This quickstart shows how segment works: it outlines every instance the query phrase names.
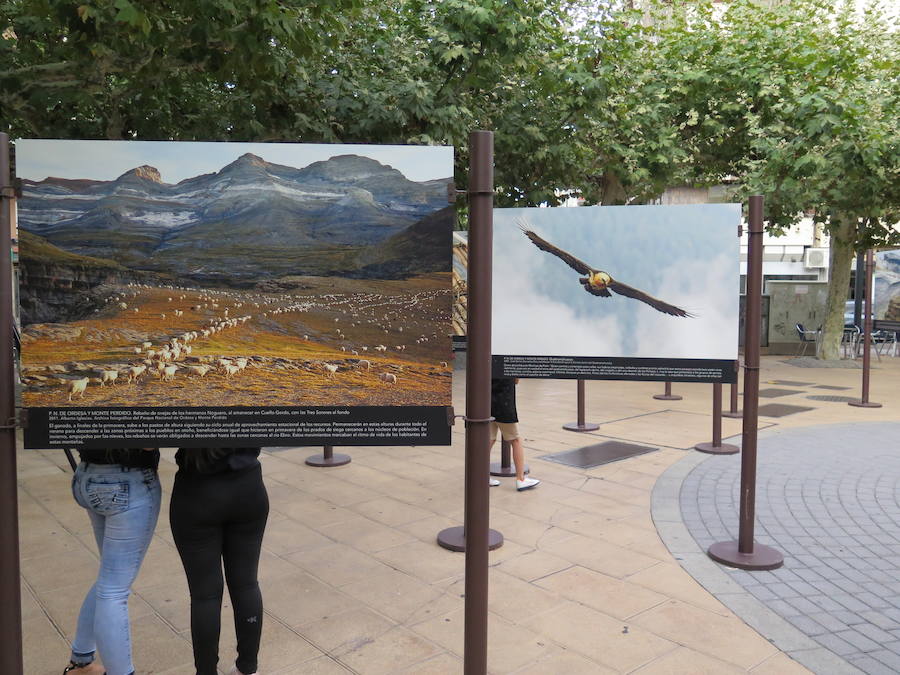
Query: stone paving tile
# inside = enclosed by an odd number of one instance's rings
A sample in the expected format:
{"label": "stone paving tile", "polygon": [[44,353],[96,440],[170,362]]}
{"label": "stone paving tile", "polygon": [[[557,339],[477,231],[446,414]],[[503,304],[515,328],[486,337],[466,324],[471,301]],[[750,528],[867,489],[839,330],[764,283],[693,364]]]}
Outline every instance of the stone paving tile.
{"label": "stone paving tile", "polygon": [[846,657],[855,653],[858,651],[853,645],[833,634],[827,634],[818,637],[817,641],[830,650],[840,656]]}
{"label": "stone paving tile", "polygon": [[[900,561],[898,535],[900,512],[895,495],[900,487],[900,457],[884,450],[894,447],[900,434],[900,424],[892,422],[862,424],[842,424],[791,430],[760,439],[757,481],[757,519],[766,526],[757,529],[757,540],[775,547],[785,555],[785,567],[767,572],[727,572],[728,576],[775,613],[853,667],[868,673],[900,672]],[[740,481],[740,457],[727,456],[699,462],[684,480],[679,497],[686,526],[701,550],[713,540],[724,522],[737,522],[735,501]],[[846,447],[853,446],[853,463],[847,461]]]}
{"label": "stone paving tile", "polygon": [[894,673],[900,672],[900,656],[897,651],[884,649],[871,652],[869,655],[889,667],[892,668]]}
{"label": "stone paving tile", "polygon": [[[491,493],[491,505],[517,535],[490,556],[491,573],[498,576],[489,617],[489,672],[493,674],[606,673],[645,668],[645,672],[728,672],[725,662],[747,672],[785,675],[806,670],[778,649],[805,649],[816,673],[851,673],[850,665],[811,640],[775,643],[759,637],[751,614],[736,614],[686,572],[661,545],[648,506],[663,473],[692,454],[670,448],[586,471],[551,465],[537,456],[585,445],[585,437],[560,429],[574,414],[574,382],[524,380],[519,401],[528,457],[542,488],[525,495],[516,494],[508,482]],[[271,675],[394,672],[442,675],[462,670],[463,581],[450,575],[462,554],[404,558],[403,551],[418,555],[443,527],[462,523],[463,509],[464,428],[455,426],[450,448],[352,448],[353,463],[339,469],[317,470],[303,464],[312,449],[293,448],[263,455],[272,508],[264,558],[267,616],[261,665]],[[900,520],[900,507],[872,515],[870,510],[895,494],[894,484],[861,480],[848,492],[843,476],[819,475],[821,490],[779,473],[766,488],[787,498],[759,503],[757,541],[792,547],[787,570],[748,576],[761,591],[770,585],[848,580],[842,570],[861,569],[863,593],[900,600],[900,591],[887,577],[900,554],[900,541],[868,534],[869,528],[893,529]],[[59,451],[19,453],[23,556],[33,565],[49,567],[63,558],[71,582],[82,552],[86,569],[96,560],[87,520],[68,495],[69,471]],[[135,619],[135,643],[160,654],[154,661],[146,650],[138,672],[171,675],[191,674],[186,591],[166,584],[183,573],[163,518],[137,587],[135,609],[155,611]],[[651,399],[659,384],[587,382],[588,399],[600,424],[643,417],[643,421],[620,425],[634,432],[625,442],[641,442],[655,420],[676,420],[691,445],[709,433],[709,385],[678,384],[685,400],[661,406]],[[736,536],[736,480],[727,460],[717,456],[714,472],[681,473],[693,495],[686,504],[706,543]],[[38,569],[28,569],[36,589],[27,586],[26,651],[26,675],[53,675],[66,648],[58,630],[41,608],[40,599],[56,592],[55,579]],[[900,639],[900,607],[885,608],[879,625],[868,614],[816,604],[819,625],[844,634],[871,623],[893,636],[873,653],[854,652],[861,663],[885,665]],[[777,420],[775,437],[793,426],[897,417],[889,403],[880,411],[828,407]],[[583,569],[605,600],[622,606],[589,606],[575,597],[573,564]],[[856,388],[858,373],[819,369],[802,374],[807,379]],[[704,625],[727,626],[727,639],[740,647],[732,653],[717,652]],[[775,357],[762,359],[766,379],[801,379]],[[174,472],[173,451],[165,450],[162,472],[166,505]],[[558,525],[585,513],[584,522],[608,527],[572,532]],[[623,620],[631,602],[652,602],[657,594],[669,600]],[[79,593],[73,591],[56,611],[69,622]],[[834,440],[794,443],[790,452],[810,453]],[[873,399],[890,400],[881,384],[887,369],[873,376]],[[746,579],[724,576],[712,589],[735,588]],[[464,377],[453,383],[458,411],[463,409]],[[680,517],[677,491],[667,504],[667,518]],[[233,649],[233,634],[223,623],[223,654]],[[557,576],[557,589],[540,589],[542,579]],[[550,527],[541,537],[524,518]],[[532,593],[541,598],[540,607],[525,606]],[[867,557],[854,558],[859,545],[867,547]],[[807,600],[831,595],[818,588]],[[327,638],[332,651],[317,657]],[[886,451],[881,460],[888,468],[894,460]],[[641,589],[636,598],[627,596],[632,585]],[[588,441],[612,440],[599,433]],[[666,612],[673,599],[680,607]]]}
{"label": "stone paving tile", "polygon": [[875,659],[869,655],[864,654],[847,657],[849,662],[869,675],[896,675],[896,670]]}
{"label": "stone paving tile", "polygon": [[559,644],[599,662],[605,666],[620,671],[630,671],[676,648],[676,644],[660,637],[658,633],[630,625],[625,626],[621,621],[576,603],[569,603],[528,621],[524,625],[531,630],[549,637]]}

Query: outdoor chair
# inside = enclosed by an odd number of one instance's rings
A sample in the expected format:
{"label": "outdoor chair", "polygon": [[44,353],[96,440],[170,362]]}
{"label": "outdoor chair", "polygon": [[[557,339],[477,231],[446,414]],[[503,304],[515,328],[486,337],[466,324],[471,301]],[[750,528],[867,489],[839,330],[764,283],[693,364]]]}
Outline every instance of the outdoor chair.
{"label": "outdoor chair", "polygon": [[[864,355],[866,334],[857,327],[849,328],[845,328],[844,333],[844,339],[842,339],[842,346],[849,347],[850,354],[849,358],[857,359]],[[883,331],[872,331],[870,338],[870,348],[875,354],[877,359],[881,361],[881,353],[884,349],[884,345],[893,339],[891,336],[885,335]]]}
{"label": "outdoor chair", "polygon": [[807,330],[801,323],[797,323],[796,328],[800,341],[795,356],[801,356],[805,355],[806,348],[811,343],[815,345],[814,349],[817,356],[818,355],[820,330]]}
{"label": "outdoor chair", "polygon": [[882,330],[878,330],[872,332],[872,342],[879,359],[881,354],[887,350],[890,355],[896,356],[897,350],[897,335],[895,331]]}
{"label": "outdoor chair", "polygon": [[848,328],[844,328],[841,341],[841,348],[842,358],[855,358],[857,354],[858,346],[860,339],[860,329],[856,325]]}

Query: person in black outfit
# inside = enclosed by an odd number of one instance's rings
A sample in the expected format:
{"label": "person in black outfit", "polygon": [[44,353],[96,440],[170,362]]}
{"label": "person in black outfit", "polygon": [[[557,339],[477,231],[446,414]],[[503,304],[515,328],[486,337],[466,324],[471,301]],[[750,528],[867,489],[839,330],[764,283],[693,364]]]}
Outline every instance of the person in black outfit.
{"label": "person in black outfit", "polygon": [[170,523],[173,537],[185,570],[191,598],[191,626],[196,675],[215,675],[217,671],[221,605],[224,590],[222,566],[232,602],[237,642],[237,658],[232,672],[236,675],[252,675],[256,673],[263,618],[262,599],[257,576],[260,553],[269,507],[259,460],[260,448],[180,448],[175,456],[178,465],[170,505]]}
{"label": "person in black outfit", "polygon": [[[513,460],[516,472],[516,487],[519,492],[539,486],[540,480],[525,476],[525,468],[524,451],[519,434],[515,387],[519,380],[511,378],[492,378],[491,403],[491,416],[495,418],[491,425],[491,448],[494,443],[499,429],[503,440],[511,444]],[[491,485],[496,486],[500,482],[492,479]]]}

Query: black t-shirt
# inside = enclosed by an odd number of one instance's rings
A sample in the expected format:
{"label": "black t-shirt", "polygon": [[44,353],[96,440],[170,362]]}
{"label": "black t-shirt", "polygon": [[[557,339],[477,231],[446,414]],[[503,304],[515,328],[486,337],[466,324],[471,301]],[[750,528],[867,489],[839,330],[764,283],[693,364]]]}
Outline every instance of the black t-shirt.
{"label": "black t-shirt", "polygon": [[86,463],[107,465],[116,464],[131,468],[148,468],[156,470],[159,464],[160,454],[158,450],[148,451],[137,449],[82,449],[78,450],[81,460]]}
{"label": "black t-shirt", "polygon": [[504,423],[518,423],[516,403],[515,384],[515,380],[511,378],[493,378],[491,390],[491,414],[497,422]]}
{"label": "black t-shirt", "polygon": [[216,474],[231,471],[239,471],[260,465],[258,458],[262,449],[258,447],[251,448],[179,448],[175,456],[179,471],[187,474],[202,475]]}

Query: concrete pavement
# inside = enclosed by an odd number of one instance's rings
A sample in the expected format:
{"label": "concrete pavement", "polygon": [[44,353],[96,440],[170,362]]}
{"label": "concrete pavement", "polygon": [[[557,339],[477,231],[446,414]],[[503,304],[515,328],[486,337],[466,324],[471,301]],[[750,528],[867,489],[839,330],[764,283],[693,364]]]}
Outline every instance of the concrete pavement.
{"label": "concrete pavement", "polygon": [[[489,672],[526,673],[802,673],[808,670],[715,597],[736,588],[707,582],[708,590],[687,572],[677,540],[659,537],[677,523],[699,551],[704,535],[690,510],[682,512],[681,493],[727,500],[726,489],[712,488],[690,472],[705,465],[690,447],[711,438],[711,386],[674,384],[683,401],[667,402],[651,398],[663,389],[660,383],[587,382],[587,419],[602,425],[592,434],[577,434],[560,429],[575,418],[575,382],[523,380],[519,387],[520,425],[533,475],[544,481],[538,489],[517,494],[510,479],[491,491],[491,525],[506,536],[504,546],[490,554]],[[463,516],[464,442],[462,425],[454,428],[452,447],[343,448],[354,459],[349,466],[321,469],[303,463],[316,448],[286,449],[264,453],[263,466],[273,508],[260,566],[266,614],[259,672],[317,674],[329,673],[462,673],[463,556],[437,547],[434,536],[446,526],[459,525]],[[96,554],[86,514],[71,501],[69,468],[61,451],[19,451],[23,626],[27,675],[59,673],[66,661],[79,604],[96,571]],[[186,583],[164,514],[136,584],[131,609],[138,673],[192,673]],[[773,399],[810,409],[783,417],[761,417],[760,427],[783,430],[842,422],[848,424],[900,421],[900,359],[884,359],[873,370],[871,399],[885,404],[878,410],[807,398],[810,395],[858,395],[860,371],[840,368],[800,368],[783,363],[783,357],[763,357],[762,382],[806,382],[808,386],[762,385],[802,391]],[[612,439],[653,446],[659,450],[587,470],[541,460],[541,456]],[[226,606],[221,651],[223,672],[231,667],[234,643]],[[165,514],[174,470],[171,451],[165,451],[161,471]],[[455,373],[455,406],[463,408],[463,373]],[[723,420],[724,436],[740,434],[741,420]],[[808,390],[805,386],[851,387],[847,390]],[[721,525],[736,535],[737,521]],[[787,571],[797,562],[786,551]],[[700,465],[677,469],[680,461]]]}

